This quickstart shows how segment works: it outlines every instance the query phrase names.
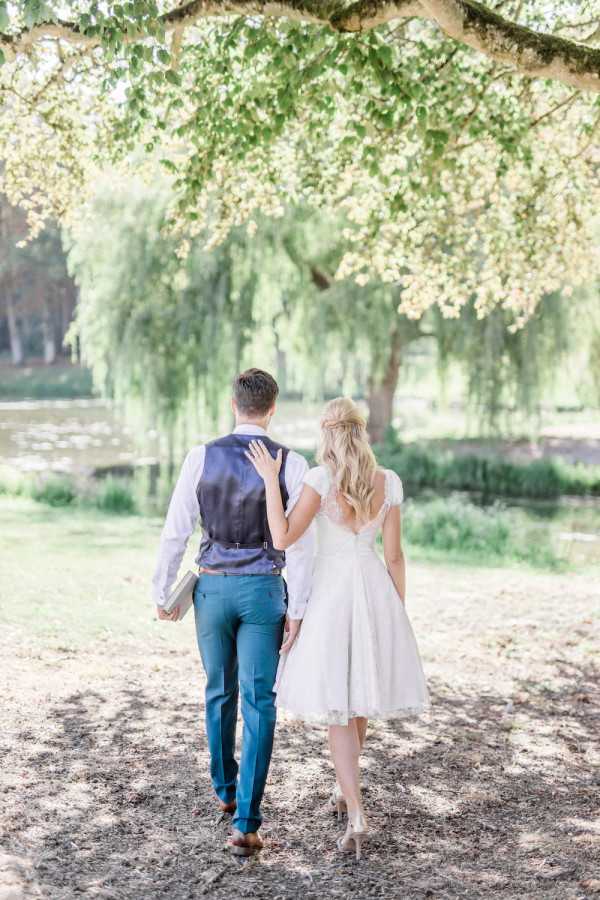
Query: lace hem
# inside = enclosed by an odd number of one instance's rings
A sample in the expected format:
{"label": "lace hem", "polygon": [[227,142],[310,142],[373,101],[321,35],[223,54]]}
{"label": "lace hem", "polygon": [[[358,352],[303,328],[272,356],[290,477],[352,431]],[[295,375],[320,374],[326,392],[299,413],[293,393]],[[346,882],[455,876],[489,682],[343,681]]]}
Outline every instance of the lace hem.
{"label": "lace hem", "polygon": [[387,711],[372,710],[366,711],[342,711],[332,710],[322,713],[301,712],[288,708],[277,702],[277,708],[291,717],[311,724],[334,725],[347,725],[350,719],[360,717],[371,719],[389,719],[412,718],[424,715],[430,715],[432,706],[428,703],[418,707],[405,707]]}

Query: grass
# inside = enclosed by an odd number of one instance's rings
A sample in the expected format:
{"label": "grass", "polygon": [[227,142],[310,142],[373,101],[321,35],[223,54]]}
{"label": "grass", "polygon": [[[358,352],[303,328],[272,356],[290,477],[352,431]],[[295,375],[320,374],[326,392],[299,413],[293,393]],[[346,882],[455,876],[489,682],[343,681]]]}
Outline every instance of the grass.
{"label": "grass", "polygon": [[[27,641],[41,641],[45,645],[61,651],[96,640],[113,641],[141,640],[144,646],[151,640],[178,641],[176,630],[161,629],[153,619],[154,611],[151,595],[151,580],[163,520],[138,517],[109,516],[98,510],[81,508],[77,506],[53,507],[38,503],[27,497],[5,497],[0,497],[0,556],[2,563],[0,570],[0,621],[3,627],[26,628]],[[196,542],[192,539],[184,564],[192,565]]]}
{"label": "grass", "polygon": [[[161,517],[107,515],[99,509],[81,507],[77,503],[63,507],[35,502],[30,496],[0,496],[0,559],[0,627],[5,634],[20,634],[20,643],[42,645],[61,653],[99,641],[112,648],[115,643],[148,646],[157,641],[166,648],[194,647],[194,628],[187,620],[182,628],[163,628],[155,620],[150,586],[163,522]],[[497,525],[472,509],[465,519],[464,509],[435,502],[422,505],[407,502],[404,519],[410,583],[417,577],[413,566],[422,562],[434,567],[427,576],[433,587],[449,566],[468,584],[470,573],[486,566],[490,578],[499,579],[501,570],[514,580],[518,568],[525,578],[561,578],[565,576],[540,573],[541,557],[524,558],[515,548],[527,540],[525,528],[506,534],[504,518]],[[198,531],[190,538],[181,569],[192,568],[199,539]],[[549,571],[556,572],[553,559]],[[418,579],[425,577],[421,568]]]}

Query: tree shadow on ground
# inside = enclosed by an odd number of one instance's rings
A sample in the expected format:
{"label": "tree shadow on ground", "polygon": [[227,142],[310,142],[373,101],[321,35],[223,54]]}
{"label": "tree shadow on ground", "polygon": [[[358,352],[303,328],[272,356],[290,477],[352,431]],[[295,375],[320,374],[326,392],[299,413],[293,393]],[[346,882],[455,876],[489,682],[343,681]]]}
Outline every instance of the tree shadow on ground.
{"label": "tree shadow on ground", "polygon": [[16,736],[20,759],[5,787],[5,895],[40,897],[62,900],[83,896],[132,900],[168,897],[178,900],[201,896],[315,900],[326,897],[380,898],[521,897],[549,900],[592,896],[600,843],[598,792],[600,781],[587,762],[599,735],[598,669],[557,661],[560,691],[525,682],[518,685],[511,705],[495,691],[456,693],[448,683],[431,684],[433,715],[427,720],[397,720],[372,724],[364,764],[365,800],[373,831],[361,863],[337,851],[335,843],[343,828],[325,809],[333,775],[325,745],[325,729],[280,720],[268,792],[264,805],[266,848],[259,860],[240,864],[223,850],[229,822],[217,812],[211,791],[196,683],[174,697],[168,693],[169,681],[114,683],[110,690],[92,689],[71,693],[46,708],[43,730],[29,729]]}

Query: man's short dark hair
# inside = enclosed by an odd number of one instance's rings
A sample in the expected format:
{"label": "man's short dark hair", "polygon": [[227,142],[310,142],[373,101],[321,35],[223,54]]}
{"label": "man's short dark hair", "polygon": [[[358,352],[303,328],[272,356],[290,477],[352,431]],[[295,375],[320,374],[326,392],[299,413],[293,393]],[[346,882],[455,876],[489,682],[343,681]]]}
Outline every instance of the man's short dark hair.
{"label": "man's short dark hair", "polygon": [[257,368],[251,368],[237,375],[233,383],[233,397],[240,413],[254,417],[264,416],[273,406],[279,393],[279,388],[274,378],[267,372]]}

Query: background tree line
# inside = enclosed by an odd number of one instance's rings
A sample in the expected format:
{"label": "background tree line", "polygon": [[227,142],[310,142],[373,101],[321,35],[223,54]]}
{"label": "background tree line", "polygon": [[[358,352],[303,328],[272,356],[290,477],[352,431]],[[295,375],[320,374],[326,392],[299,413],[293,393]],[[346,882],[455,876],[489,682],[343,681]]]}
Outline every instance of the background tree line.
{"label": "background tree line", "polygon": [[380,442],[392,421],[394,396],[408,355],[420,350],[441,373],[456,364],[465,376],[471,410],[484,430],[509,430],[519,413],[535,418],[544,391],[559,374],[566,355],[578,351],[582,366],[580,393],[583,403],[600,403],[600,343],[595,286],[579,292],[577,303],[560,291],[547,295],[523,328],[510,328],[510,314],[499,307],[480,319],[472,304],[466,304],[454,318],[446,318],[435,305],[418,320],[399,312],[402,288],[374,280],[362,285],[334,276],[345,249],[343,220],[306,207],[291,207],[281,220],[257,219],[252,228],[238,227],[210,251],[199,234],[186,255],[179,254],[176,238],[165,229],[169,199],[169,182],[113,181],[100,182],[87,215],[62,239],[55,228],[23,247],[14,246],[24,226],[20,213],[4,203],[1,208],[5,247],[0,274],[4,344],[11,347],[13,363],[22,363],[26,352],[54,361],[73,317],[67,341],[92,370],[97,390],[117,403],[129,417],[138,416],[165,435],[165,453],[171,457],[201,423],[216,423],[232,371],[257,361],[276,370],[284,395],[317,398],[344,391],[363,396],[368,404],[372,437]]}
{"label": "background tree line", "polygon": [[49,225],[34,242],[27,242],[22,246],[17,246],[28,236],[24,212],[8,203],[0,192],[0,353],[8,353],[13,365],[21,365],[33,356],[49,365],[68,352],[64,345],[65,336],[74,314],[77,293],[75,284],[68,272],[59,229],[54,225]]}

